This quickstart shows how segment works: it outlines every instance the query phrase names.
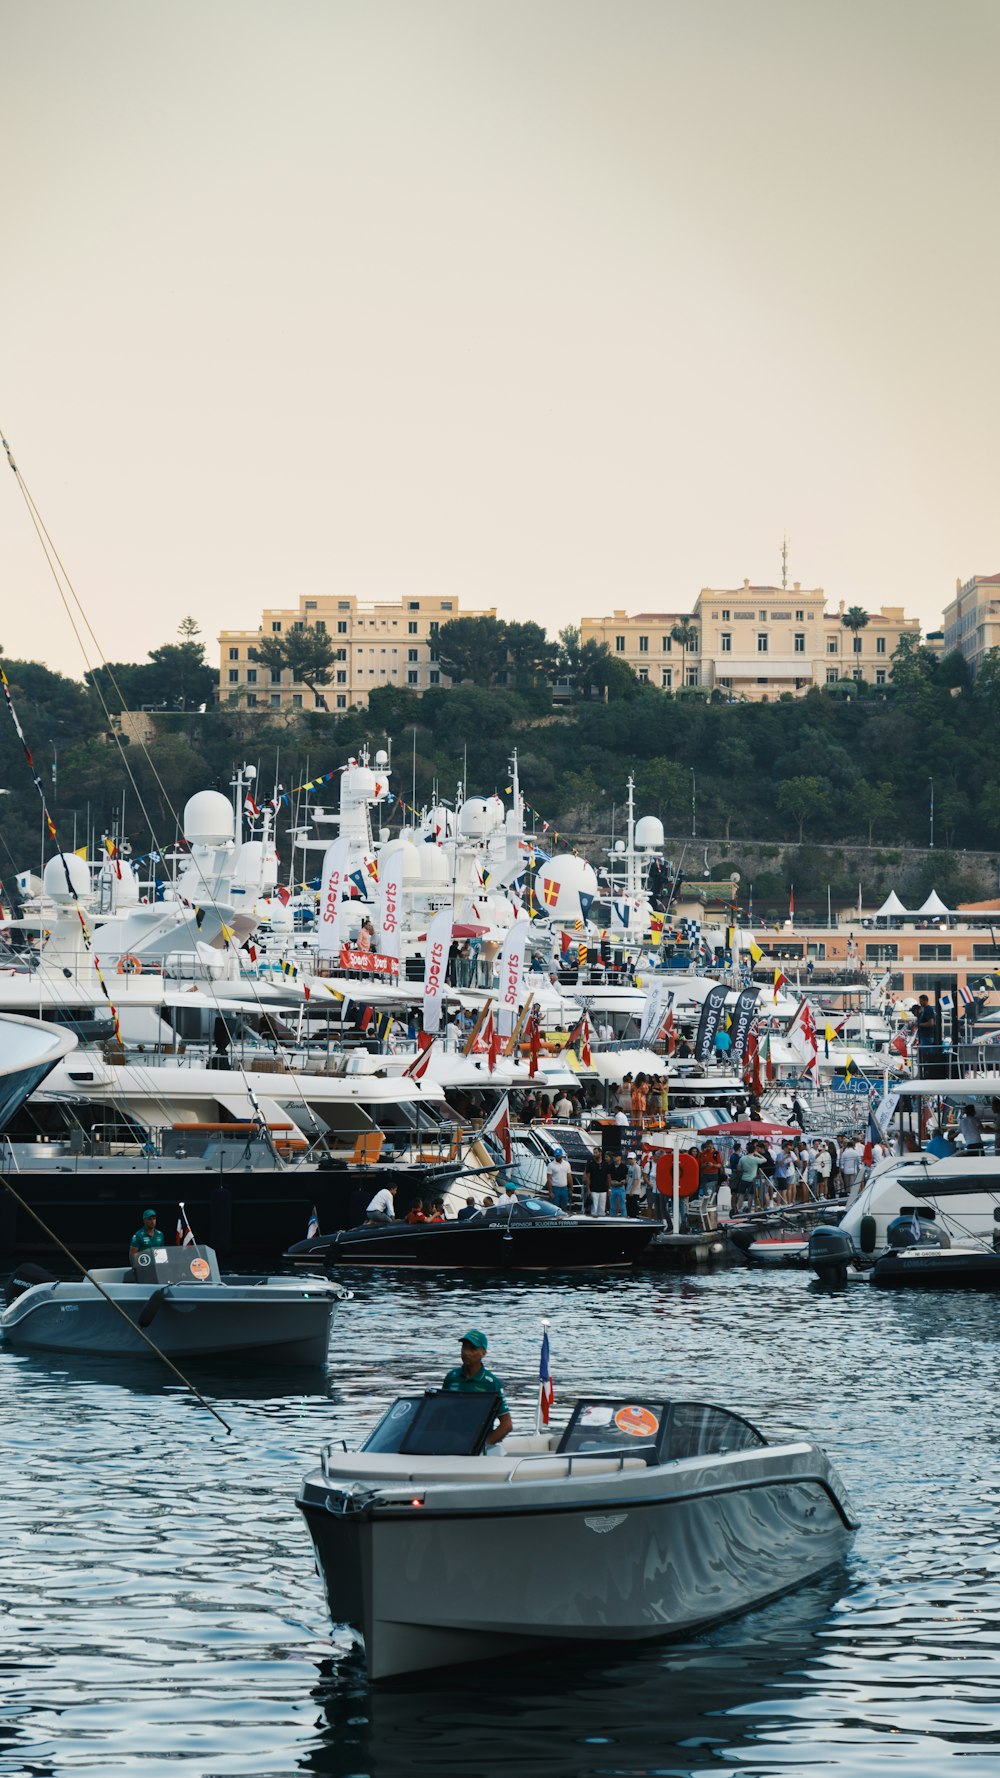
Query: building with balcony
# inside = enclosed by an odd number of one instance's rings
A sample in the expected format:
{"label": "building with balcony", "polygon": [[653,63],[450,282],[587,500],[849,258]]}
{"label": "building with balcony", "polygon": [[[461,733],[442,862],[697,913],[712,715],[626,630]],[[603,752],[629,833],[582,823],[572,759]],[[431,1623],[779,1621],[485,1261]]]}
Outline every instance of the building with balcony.
{"label": "building with balcony", "polygon": [[843,600],[835,612],[827,612],[823,588],[754,586],[746,579],[740,589],[701,589],[692,611],[629,614],[620,610],[605,618],[583,618],[580,640],[604,643],[641,678],[666,690],[698,687],[753,701],[766,701],[787,693],[800,696],[811,688],[854,679],[876,685],[889,683],[892,656],[903,633],[919,634],[919,620],[907,618],[901,606],[887,606],[868,614],[868,624],[853,632],[842,623],[846,607]]}
{"label": "building with balcony", "polygon": [[965,583],[957,582],[955,598],[945,607],[943,618],[943,652],[947,654],[956,651],[960,652],[974,674],[989,649],[1000,647],[1000,574],[990,576],[973,576]]}
{"label": "building with balcony", "polygon": [[[220,703],[232,702],[250,710],[327,709],[334,713],[367,706],[369,694],[375,687],[390,684],[420,692],[446,681],[437,662],[436,636],[441,624],[459,616],[495,616],[495,611],[461,612],[458,598],[425,595],[366,606],[350,595],[300,596],[297,608],[265,608],[259,629],[223,631],[220,637]],[[334,654],[327,684],[313,692],[303,683],[293,681],[291,670],[276,672],[259,661],[258,646],[262,636],[282,636],[292,629],[312,626],[328,635]]]}

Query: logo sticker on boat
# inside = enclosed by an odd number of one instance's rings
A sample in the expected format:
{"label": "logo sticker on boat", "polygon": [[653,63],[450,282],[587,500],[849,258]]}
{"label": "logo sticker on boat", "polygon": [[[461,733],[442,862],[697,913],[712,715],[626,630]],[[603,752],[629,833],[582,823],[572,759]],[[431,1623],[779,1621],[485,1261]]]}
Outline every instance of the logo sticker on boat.
{"label": "logo sticker on boat", "polygon": [[206,1280],[210,1275],[210,1267],[207,1261],[199,1255],[190,1262],[190,1272],[193,1277],[200,1280]]}
{"label": "logo sticker on boat", "polygon": [[619,1409],[615,1416],[615,1425],[621,1431],[633,1436],[649,1438],[655,1435],[659,1428],[659,1420],[651,1411],[641,1406],[632,1405]]}
{"label": "logo sticker on boat", "polygon": [[585,1518],[585,1525],[594,1532],[601,1534],[608,1533],[624,1523],[628,1515],[623,1513],[589,1516]]}

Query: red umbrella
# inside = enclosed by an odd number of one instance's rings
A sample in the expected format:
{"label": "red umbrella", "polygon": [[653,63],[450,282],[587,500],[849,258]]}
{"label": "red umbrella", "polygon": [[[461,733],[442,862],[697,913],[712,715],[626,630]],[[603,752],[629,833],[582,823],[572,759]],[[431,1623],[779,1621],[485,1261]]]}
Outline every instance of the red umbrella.
{"label": "red umbrella", "polygon": [[[453,924],[452,937],[459,939],[471,939],[485,935],[490,930],[487,926],[470,922]],[[416,942],[425,942],[427,937],[426,933],[418,936]]]}
{"label": "red umbrella", "polygon": [[739,1137],[768,1136],[795,1136],[803,1134],[798,1126],[792,1126],[771,1122],[740,1120],[707,1127],[694,1133],[699,1137],[721,1135]]}

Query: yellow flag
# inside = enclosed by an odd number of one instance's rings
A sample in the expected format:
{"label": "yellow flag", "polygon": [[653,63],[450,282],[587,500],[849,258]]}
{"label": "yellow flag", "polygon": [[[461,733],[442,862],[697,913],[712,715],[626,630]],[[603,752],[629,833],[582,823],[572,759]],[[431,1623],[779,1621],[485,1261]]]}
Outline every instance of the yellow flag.
{"label": "yellow flag", "polygon": [[755,965],[762,960],[764,954],[760,947],[751,939],[748,946],[749,953]]}
{"label": "yellow flag", "polygon": [[228,942],[234,938],[234,930],[228,927],[225,923],[221,923],[221,935],[224,941]]}
{"label": "yellow flag", "polygon": [[835,1032],[828,1021],[825,1026],[824,1035],[827,1042],[835,1041]]}
{"label": "yellow flag", "polygon": [[87,858],[88,847],[85,845],[75,849],[74,855],[83,859]]}

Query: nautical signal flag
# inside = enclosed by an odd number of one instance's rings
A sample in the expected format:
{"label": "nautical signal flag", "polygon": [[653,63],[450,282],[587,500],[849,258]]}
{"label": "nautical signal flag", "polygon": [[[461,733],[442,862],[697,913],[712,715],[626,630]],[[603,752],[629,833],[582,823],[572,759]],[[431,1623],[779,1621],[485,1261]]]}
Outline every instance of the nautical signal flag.
{"label": "nautical signal flag", "polygon": [[557,903],[560,891],[560,885],[555,879],[543,878],[542,886],[544,903],[550,907],[554,907]]}
{"label": "nautical signal flag", "polygon": [[665,916],[660,912],[652,911],[650,917],[650,927],[651,945],[655,947],[660,945],[665,921]]}
{"label": "nautical signal flag", "polygon": [[779,992],[782,987],[788,985],[788,979],[778,967],[775,967],[774,973],[773,990],[773,994],[774,1002],[777,1003]]}
{"label": "nautical signal flag", "polygon": [[762,961],[764,953],[752,938],[747,947],[754,964],[758,964]]}

